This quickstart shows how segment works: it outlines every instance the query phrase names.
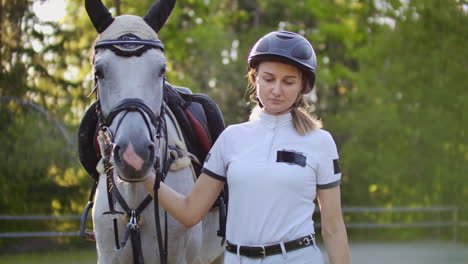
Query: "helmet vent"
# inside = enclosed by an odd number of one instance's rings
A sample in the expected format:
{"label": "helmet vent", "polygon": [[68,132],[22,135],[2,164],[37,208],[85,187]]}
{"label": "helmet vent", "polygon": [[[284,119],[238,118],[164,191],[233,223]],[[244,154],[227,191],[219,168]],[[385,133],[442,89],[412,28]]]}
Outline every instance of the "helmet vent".
{"label": "helmet vent", "polygon": [[291,39],[294,37],[282,35],[277,35],[278,38],[285,40]]}
{"label": "helmet vent", "polygon": [[285,31],[281,31],[277,33],[276,36],[281,39],[290,39],[294,38],[294,34],[293,34],[290,32]]}

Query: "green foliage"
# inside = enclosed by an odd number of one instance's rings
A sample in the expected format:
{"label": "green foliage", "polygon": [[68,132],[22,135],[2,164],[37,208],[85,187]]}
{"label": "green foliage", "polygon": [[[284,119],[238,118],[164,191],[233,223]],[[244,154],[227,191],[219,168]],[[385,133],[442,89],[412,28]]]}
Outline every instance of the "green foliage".
{"label": "green foliage", "polygon": [[[0,264],[14,263],[21,264],[41,263],[56,264],[70,263],[75,264],[84,264],[95,263],[97,258],[95,249],[70,249],[58,251],[50,251],[50,244],[48,249],[47,247],[47,253],[42,252],[34,253],[30,252],[21,254],[11,254],[3,255],[1,261],[0,259]],[[42,241],[38,241],[40,242],[45,243]]]}
{"label": "green foliage", "polygon": [[348,111],[339,121],[341,129],[349,129],[343,152],[349,189],[344,188],[346,199],[355,204],[371,203],[375,205],[393,206],[398,205],[463,205],[468,197],[467,187],[463,183],[468,166],[467,160],[466,121],[467,78],[466,72],[468,53],[462,44],[468,35],[467,27],[460,26],[468,23],[468,16],[462,12],[455,1],[441,5],[439,1],[428,1],[423,4],[419,2],[412,4],[403,17],[398,17],[395,29],[385,28],[373,35],[368,44],[359,50],[359,54],[361,58],[357,84],[351,97]]}
{"label": "green foliage", "polygon": [[[64,51],[64,38],[68,35],[56,23],[40,21],[32,11],[33,1],[1,1],[0,3],[0,123],[0,143],[2,147],[0,154],[0,214],[51,213],[59,213],[77,211],[72,201],[82,194],[83,174],[77,171],[76,156],[73,144],[68,137],[67,126],[63,126],[53,116],[65,121],[70,115],[71,102],[73,99],[72,90],[77,84],[63,77],[68,65],[62,58]],[[5,226],[2,222],[2,230],[12,230],[15,224],[8,223]],[[64,182],[65,176],[74,177],[74,181]]]}
{"label": "green foliage", "polygon": [[70,198],[76,197],[81,194],[78,187],[83,183],[83,175],[76,174],[72,176],[74,180],[67,178],[73,169],[76,156],[74,148],[57,128],[52,125],[50,120],[29,108],[25,108],[14,102],[1,105],[0,132],[0,143],[2,147],[0,154],[0,178],[2,183],[0,197],[0,214],[19,214],[43,212],[52,213],[58,213],[70,211],[71,207]]}

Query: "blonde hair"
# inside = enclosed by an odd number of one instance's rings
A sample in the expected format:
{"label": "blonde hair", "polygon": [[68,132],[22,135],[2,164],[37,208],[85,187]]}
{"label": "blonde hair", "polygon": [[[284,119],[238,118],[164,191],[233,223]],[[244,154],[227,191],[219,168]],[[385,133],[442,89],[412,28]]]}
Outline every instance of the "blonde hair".
{"label": "blonde hair", "polygon": [[[323,127],[322,122],[317,118],[309,113],[306,109],[307,106],[305,101],[303,100],[305,87],[309,84],[307,79],[303,73],[302,76],[302,90],[291,109],[291,113],[293,121],[293,125],[298,133],[303,136],[312,131]],[[259,111],[261,111],[261,104],[258,99],[256,89],[255,81],[257,76],[257,72],[259,63],[254,67],[250,68],[250,69],[246,76],[248,80],[248,84],[247,91],[250,95],[249,97],[251,102],[252,102],[256,105],[252,110],[249,120],[253,120],[257,119]]]}

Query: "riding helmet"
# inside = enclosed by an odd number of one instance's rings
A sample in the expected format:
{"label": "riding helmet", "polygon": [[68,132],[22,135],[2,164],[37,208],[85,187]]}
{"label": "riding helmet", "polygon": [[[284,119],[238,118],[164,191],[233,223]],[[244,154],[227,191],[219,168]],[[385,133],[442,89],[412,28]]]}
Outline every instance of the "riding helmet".
{"label": "riding helmet", "polygon": [[306,87],[304,93],[307,93],[311,91],[315,82],[315,76],[317,64],[316,56],[313,47],[307,39],[297,33],[285,31],[275,31],[269,33],[258,40],[252,49],[249,55],[248,60],[249,67],[252,68],[256,67],[258,63],[264,60],[270,60],[270,58],[277,56],[287,60],[289,62],[300,69],[308,76],[309,82],[309,87]]}

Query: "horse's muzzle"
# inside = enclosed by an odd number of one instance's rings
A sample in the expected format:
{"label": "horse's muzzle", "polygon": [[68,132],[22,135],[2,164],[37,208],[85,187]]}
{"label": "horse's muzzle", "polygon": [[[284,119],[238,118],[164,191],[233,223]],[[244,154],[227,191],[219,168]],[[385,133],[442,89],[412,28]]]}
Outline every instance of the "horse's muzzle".
{"label": "horse's muzzle", "polygon": [[149,170],[153,167],[155,160],[155,149],[154,144],[151,143],[144,146],[140,145],[141,146],[135,145],[131,143],[121,146],[117,144],[114,149],[114,158],[115,164],[119,178],[125,181],[133,182],[138,181],[143,181],[147,177]]}

